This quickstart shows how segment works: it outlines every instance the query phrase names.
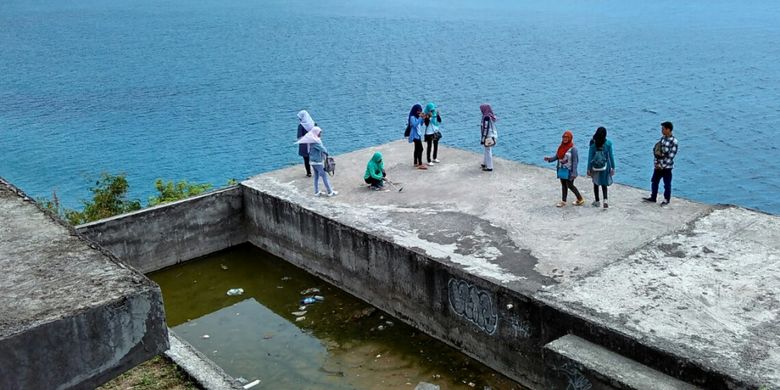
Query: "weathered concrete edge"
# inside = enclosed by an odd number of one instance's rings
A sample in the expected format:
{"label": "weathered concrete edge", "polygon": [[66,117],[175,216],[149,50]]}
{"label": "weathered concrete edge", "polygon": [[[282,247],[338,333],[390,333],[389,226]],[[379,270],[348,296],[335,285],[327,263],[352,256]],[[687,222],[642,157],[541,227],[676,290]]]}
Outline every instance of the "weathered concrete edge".
{"label": "weathered concrete edge", "polygon": [[184,370],[190,377],[206,390],[214,390],[231,389],[242,390],[243,386],[212,361],[206,357],[177,335],[172,329],[168,329],[170,349],[164,353],[169,358],[178,366]]}
{"label": "weathered concrete edge", "polygon": [[[6,376],[0,377],[0,384],[5,384],[4,388],[46,388],[52,383],[59,383],[58,389],[93,389],[141,363],[167,350],[169,346],[162,305],[162,295],[157,285],[144,289],[130,296],[120,297],[102,306],[86,308],[66,317],[40,324],[28,330],[0,340],[0,349],[4,350],[0,357],[0,367],[22,366],[30,376],[22,377]],[[62,371],[80,373],[72,377],[62,378]],[[38,352],[34,354],[26,353],[32,350]]]}
{"label": "weathered concrete edge", "polygon": [[[711,389],[756,389],[762,386],[754,380],[737,378],[699,361],[693,361],[686,357],[679,356],[673,351],[665,349],[662,345],[652,344],[613,327],[589,307],[568,303],[564,303],[546,296],[544,291],[539,291],[532,298],[544,306],[545,323],[568,323],[570,328],[567,332],[599,345],[611,351],[678,379],[684,380],[701,387]],[[727,204],[716,204],[709,207],[684,225],[639,246],[626,255],[627,257],[653,246],[658,239],[691,231],[700,220],[705,218],[717,210],[743,207]],[[587,273],[583,277],[597,275],[610,265],[622,259],[618,259],[597,270]],[[755,210],[749,210],[768,215],[773,214]]]}
{"label": "weathered concrete edge", "polygon": [[598,345],[573,335],[566,335],[545,345],[543,355],[547,368],[546,372],[547,376],[546,381],[551,388],[562,388],[569,384],[579,381],[583,383],[597,382],[596,388],[608,388],[632,390],[639,390],[649,388],[657,390],[667,389],[694,390],[699,388],[657,371],[653,369]]}
{"label": "weathered concrete edge", "polygon": [[[61,388],[92,389],[112,379],[126,371],[155,356],[169,348],[161,291],[158,285],[142,275],[142,277],[147,283],[146,287],[132,296],[121,297],[100,307],[85,308],[75,312],[69,318],[41,323],[32,328],[28,332],[18,333],[1,341],[11,343],[15,340],[24,340],[26,336],[36,332],[42,332],[42,337],[32,337],[33,341],[45,341],[54,336],[50,328],[65,320],[75,321],[78,317],[94,316],[111,309],[135,304],[135,302],[150,302],[147,316],[143,322],[146,331],[139,343],[131,347],[124,356],[110,364],[104,364],[98,368],[103,371],[97,371],[80,377],[62,385]],[[53,212],[41,206],[36,200],[8,181],[0,176],[0,183],[16,194],[24,201],[30,203],[51,220],[65,229],[68,233],[84,242],[90,249],[98,251],[118,267],[133,271],[140,274],[137,270],[121,261],[111,252],[87,238]],[[65,363],[58,356],[57,365],[47,365],[47,371],[43,369],[39,372],[57,373],[51,367],[58,367]],[[0,358],[12,359],[5,354],[1,354]],[[23,341],[24,346],[34,343],[27,341]],[[80,330],[73,326],[70,331]],[[52,358],[47,353],[43,358]],[[78,350],[78,344],[71,350]],[[137,312],[130,310],[131,316]],[[97,346],[105,346],[101,341]],[[14,348],[13,350],[21,350],[24,348]]]}
{"label": "weathered concrete edge", "polygon": [[239,185],[229,187],[189,198],[77,226],[76,230],[92,242],[98,243],[129,264],[144,273],[155,271],[176,264],[216,252],[246,242],[246,236],[243,219],[243,194]]}

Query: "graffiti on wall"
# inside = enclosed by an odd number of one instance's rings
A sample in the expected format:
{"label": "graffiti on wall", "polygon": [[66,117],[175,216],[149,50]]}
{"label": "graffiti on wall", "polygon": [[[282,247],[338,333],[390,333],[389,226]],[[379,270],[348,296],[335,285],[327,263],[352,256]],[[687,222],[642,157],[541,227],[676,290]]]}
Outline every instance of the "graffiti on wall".
{"label": "graffiti on wall", "polygon": [[517,338],[526,339],[532,337],[532,331],[530,322],[528,321],[521,320],[517,318],[513,318],[510,324],[514,334],[514,337]]}
{"label": "graffiti on wall", "polygon": [[491,294],[487,291],[479,288],[463,280],[450,279],[448,283],[448,292],[450,305],[453,311],[460,316],[465,318],[489,334],[494,334],[497,328],[498,320],[498,311]]}
{"label": "graffiti on wall", "polygon": [[590,382],[575,365],[570,362],[568,362],[563,365],[556,370],[563,372],[563,373],[567,378],[568,384],[566,390],[592,390],[592,385]]}

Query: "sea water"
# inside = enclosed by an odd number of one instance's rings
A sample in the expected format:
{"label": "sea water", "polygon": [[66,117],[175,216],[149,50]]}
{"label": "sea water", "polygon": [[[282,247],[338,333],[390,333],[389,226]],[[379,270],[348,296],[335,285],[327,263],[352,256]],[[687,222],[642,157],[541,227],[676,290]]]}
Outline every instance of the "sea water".
{"label": "sea water", "polygon": [[[307,109],[324,131],[326,146],[336,154],[400,139],[410,105],[435,101],[442,112],[444,145],[478,151],[479,103],[490,102],[499,118],[500,141],[496,156],[543,166],[542,156],[553,153],[564,129],[572,129],[582,157],[596,127],[605,125],[615,146],[617,182],[647,188],[652,171],[652,146],[660,136],[660,122],[673,121],[680,145],[674,172],[674,195],[711,203],[732,203],[780,214],[778,144],[780,117],[780,1],[561,0],[557,1],[434,0],[425,2],[368,0],[349,1],[147,0],[112,2],[92,0],[5,0],[0,3],[0,174],[35,197],[57,195],[66,206],[77,207],[101,172],[126,173],[131,185],[131,197],[145,200],[153,194],[155,178],[208,182],[217,185],[300,162],[294,144],[298,110]],[[551,171],[550,200],[554,202],[559,190]],[[587,197],[591,187],[580,180]]]}

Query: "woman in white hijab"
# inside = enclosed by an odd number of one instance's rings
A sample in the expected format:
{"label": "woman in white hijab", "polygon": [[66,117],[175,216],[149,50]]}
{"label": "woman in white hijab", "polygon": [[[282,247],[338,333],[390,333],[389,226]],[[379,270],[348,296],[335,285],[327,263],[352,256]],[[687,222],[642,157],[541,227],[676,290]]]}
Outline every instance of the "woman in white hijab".
{"label": "woman in white hijab", "polygon": [[319,127],[315,126],[296,142],[300,145],[307,147],[311,166],[314,170],[314,195],[319,196],[323,194],[319,191],[319,179],[321,177],[327,191],[329,198],[338,194],[338,192],[332,189],[328,176],[324,169],[324,160],[327,154],[327,150],[323,144],[321,138],[322,131]]}
{"label": "woman in white hijab", "polygon": [[[299,140],[316,125],[316,124],[306,110],[302,110],[298,112],[297,116],[300,122],[297,129],[297,137]],[[309,157],[308,145],[304,144],[299,144],[299,149],[298,154],[303,157],[306,171],[306,176],[311,178],[311,173]]]}

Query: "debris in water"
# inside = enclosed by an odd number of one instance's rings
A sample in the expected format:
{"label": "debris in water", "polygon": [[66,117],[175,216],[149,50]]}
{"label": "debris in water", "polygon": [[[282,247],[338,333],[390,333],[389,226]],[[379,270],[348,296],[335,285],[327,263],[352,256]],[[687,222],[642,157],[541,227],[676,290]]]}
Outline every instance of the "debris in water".
{"label": "debris in water", "polygon": [[313,287],[301,291],[300,294],[303,295],[308,295],[321,293],[320,292],[319,288]]}
{"label": "debris in water", "polygon": [[388,326],[392,326],[395,324],[391,321],[385,321],[385,324]]}
{"label": "debris in water", "polygon": [[315,295],[315,296],[306,297],[302,299],[301,304],[307,305],[322,301],[325,299],[324,297],[319,295]]}
{"label": "debris in water", "polygon": [[283,289],[283,286],[276,286],[278,290],[279,289]]}
{"label": "debris in water", "polygon": [[229,267],[223,264],[220,264],[221,269],[224,270],[228,270],[229,268]]}
{"label": "debris in water", "polygon": [[263,334],[263,339],[269,339],[273,338],[273,335],[269,333],[268,333],[264,335]]}
{"label": "debris in water", "polygon": [[232,288],[227,291],[227,295],[230,296],[235,296],[242,295],[244,292],[245,291],[241,288]]}
{"label": "debris in water", "polygon": [[433,384],[425,382],[419,382],[414,389],[415,390],[440,390],[440,386]]}
{"label": "debris in water", "polygon": [[286,276],[285,276],[280,279],[283,281],[287,281],[292,280],[292,277]]}
{"label": "debris in water", "polygon": [[299,310],[303,311],[301,310],[306,310],[306,306],[301,306],[300,305]]}
{"label": "debris in water", "polygon": [[208,339],[211,337],[207,334],[205,334],[201,337],[204,339]]}
{"label": "debris in water", "polygon": [[379,325],[377,328],[377,330],[381,331],[385,329],[385,326],[383,325]]}
{"label": "debris in water", "polygon": [[308,312],[304,310],[300,311],[292,312],[291,314],[297,317],[299,317],[304,315]]}
{"label": "debris in water", "polygon": [[475,383],[471,382],[469,382],[468,385],[470,387],[474,387],[476,386]]}
{"label": "debris in water", "polygon": [[513,304],[507,304],[506,306],[507,310],[511,310],[513,308]]}
{"label": "debris in water", "polygon": [[256,380],[251,382],[244,385],[243,386],[244,389],[249,389],[257,385],[262,381],[258,379]]}
{"label": "debris in water", "polygon": [[354,320],[358,320],[362,318],[367,317],[374,313],[376,309],[372,307],[368,307],[361,310],[354,311],[350,318],[354,321]]}
{"label": "debris in water", "polygon": [[376,359],[377,359],[381,358],[381,354],[377,354],[379,355],[376,355]]}
{"label": "debris in water", "polygon": [[247,383],[248,381],[248,380],[242,377],[239,377],[235,379],[240,383],[241,385],[242,383],[242,385]]}
{"label": "debris in water", "polygon": [[296,322],[299,322],[305,320],[306,318],[305,316],[301,316],[296,318]]}

